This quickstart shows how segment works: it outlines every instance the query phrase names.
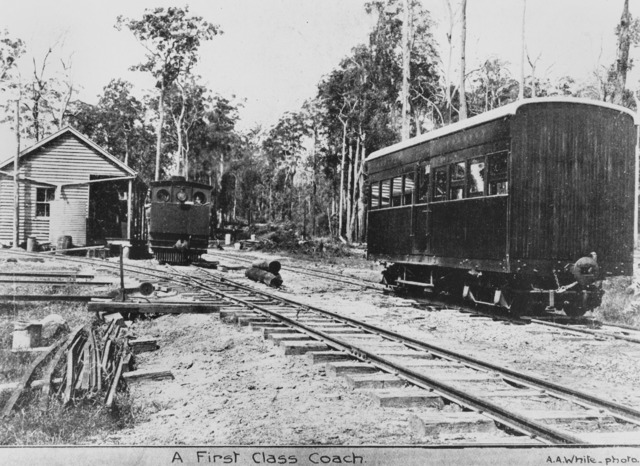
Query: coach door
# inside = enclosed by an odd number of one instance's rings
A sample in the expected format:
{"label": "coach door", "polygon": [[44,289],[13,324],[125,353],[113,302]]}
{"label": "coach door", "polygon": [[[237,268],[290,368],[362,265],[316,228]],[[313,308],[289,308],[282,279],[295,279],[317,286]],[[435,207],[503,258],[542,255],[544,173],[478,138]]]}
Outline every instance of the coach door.
{"label": "coach door", "polygon": [[413,246],[414,254],[430,254],[431,250],[431,234],[430,203],[431,168],[429,162],[423,162],[416,166],[416,178],[417,188],[415,192],[415,199],[412,220],[412,228]]}

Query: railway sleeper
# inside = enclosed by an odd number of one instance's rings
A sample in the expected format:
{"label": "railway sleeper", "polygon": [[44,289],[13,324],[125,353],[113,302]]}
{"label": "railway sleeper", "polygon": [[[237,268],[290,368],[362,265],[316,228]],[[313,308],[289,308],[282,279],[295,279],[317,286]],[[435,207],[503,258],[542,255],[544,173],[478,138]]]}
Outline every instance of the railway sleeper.
{"label": "railway sleeper", "polygon": [[347,353],[342,352],[340,351],[330,350],[328,351],[312,351],[307,353],[307,358],[314,364],[321,364],[329,362],[337,362],[354,361],[353,357]]}
{"label": "railway sleeper", "polygon": [[397,376],[391,374],[383,373],[379,374],[375,373],[373,374],[346,374],[344,377],[349,387],[356,389],[380,389],[405,387],[407,385],[407,381]]}
{"label": "railway sleeper", "polygon": [[334,377],[343,376],[349,374],[371,374],[381,372],[378,368],[370,364],[356,361],[352,362],[349,361],[345,362],[335,362],[327,363],[325,367],[326,374]]}
{"label": "railway sleeper", "polygon": [[420,407],[435,408],[439,410],[443,409],[445,405],[445,401],[441,396],[419,388],[411,387],[405,388],[384,389],[380,390],[376,389],[367,392],[370,398],[380,407],[406,408],[415,407]]}
{"label": "railway sleeper", "polygon": [[309,352],[325,351],[329,350],[329,346],[324,343],[317,341],[312,340],[310,341],[283,341],[280,346],[283,350],[284,355],[303,355]]}
{"label": "railway sleeper", "polygon": [[292,333],[292,327],[283,326],[281,327],[264,327],[260,328],[260,330],[264,339],[269,339],[272,334],[285,334]]}
{"label": "railway sleeper", "polygon": [[498,434],[499,430],[494,420],[475,412],[467,412],[447,413],[441,412],[436,414],[426,413],[417,415],[413,414],[409,415],[408,422],[411,430],[417,435],[421,437],[448,434],[473,433],[493,433]]}
{"label": "railway sleeper", "polygon": [[281,343],[287,341],[314,341],[309,335],[303,333],[297,332],[298,333],[293,332],[289,333],[273,333],[269,334],[268,339],[270,339],[275,345],[280,346]]}

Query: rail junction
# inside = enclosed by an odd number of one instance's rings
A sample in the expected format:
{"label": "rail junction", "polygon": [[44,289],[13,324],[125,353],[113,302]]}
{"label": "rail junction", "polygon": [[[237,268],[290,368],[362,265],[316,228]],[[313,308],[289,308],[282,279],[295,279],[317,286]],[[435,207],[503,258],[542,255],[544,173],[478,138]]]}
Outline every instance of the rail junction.
{"label": "rail junction", "polygon": [[[191,267],[169,267],[154,269],[127,264],[123,268],[127,274],[157,281],[162,286],[171,286],[180,294],[164,299],[140,298],[126,301],[102,300],[89,302],[88,311],[102,313],[119,312],[133,315],[145,312],[179,312],[180,305],[197,302],[210,309],[214,306],[223,320],[247,326],[280,347],[285,355],[305,355],[315,363],[325,365],[327,374],[344,377],[351,388],[368,392],[374,401],[381,407],[419,406],[427,409],[427,414],[410,416],[409,424],[415,430],[426,436],[444,432],[482,431],[495,433],[495,443],[550,444],[637,444],[640,433],[640,411],[623,405],[453,351],[352,318],[229,279],[219,272]],[[96,266],[102,269],[118,269],[118,265],[109,262],[59,256],[58,259]]]}

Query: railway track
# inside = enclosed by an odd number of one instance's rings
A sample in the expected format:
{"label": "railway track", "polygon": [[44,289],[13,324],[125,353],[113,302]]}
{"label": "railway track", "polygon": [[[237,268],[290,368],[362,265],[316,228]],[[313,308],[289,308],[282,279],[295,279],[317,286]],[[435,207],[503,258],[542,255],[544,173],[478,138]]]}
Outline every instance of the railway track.
{"label": "railway track", "polygon": [[[304,267],[295,266],[288,264],[283,266],[281,270],[301,273],[310,276],[324,279],[355,286],[366,289],[373,289],[381,291],[387,289],[384,285],[378,282],[359,278],[351,276],[340,275],[317,268],[311,269]],[[221,253],[220,251],[211,252],[211,249],[207,254],[214,257],[221,257],[244,263],[250,264],[260,258],[254,257],[250,258],[246,257],[240,257],[236,254]]]}
{"label": "railway track", "polygon": [[[637,444],[640,434],[640,411],[509,369],[407,337],[367,323],[234,282],[218,273],[202,269],[178,267],[163,271],[127,265],[126,271],[172,282],[185,289],[192,288],[189,299],[218,303],[220,315],[252,328],[282,347],[285,354],[307,354],[315,363],[324,363],[329,374],[344,376],[352,387],[368,391],[381,406],[418,406],[427,409],[428,413],[411,417],[410,422],[417,431],[430,435],[447,428],[462,431],[480,429],[494,432],[499,443],[602,444]],[[116,268],[116,264],[73,258],[64,258],[71,261]]]}
{"label": "railway track", "polygon": [[[582,334],[588,334],[600,339],[606,338],[623,340],[633,343],[640,343],[640,329],[631,327],[599,322],[593,319],[585,318],[570,318],[564,315],[548,314],[537,316],[526,316],[520,317],[492,311],[490,308],[481,310],[469,306],[459,307],[462,311],[499,320],[505,320],[514,324],[525,325],[530,323]],[[291,271],[360,287],[378,290],[387,290],[385,286],[379,283],[354,277],[345,277],[316,269],[312,271],[306,268],[288,265],[282,269]],[[240,257],[236,254],[223,253],[216,251],[208,255],[228,258],[240,262],[249,264],[258,259],[257,257]],[[430,307],[437,306],[451,307],[440,301],[429,300],[425,305]]]}

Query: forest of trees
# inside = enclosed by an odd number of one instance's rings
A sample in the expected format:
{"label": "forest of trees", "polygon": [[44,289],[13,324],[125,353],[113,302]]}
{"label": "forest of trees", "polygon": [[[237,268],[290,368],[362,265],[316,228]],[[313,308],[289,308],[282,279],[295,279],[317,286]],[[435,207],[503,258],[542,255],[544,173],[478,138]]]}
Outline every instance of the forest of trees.
{"label": "forest of trees", "polygon": [[[523,98],[558,95],[584,97],[621,104],[635,110],[638,94],[626,88],[627,71],[631,68],[630,50],[640,41],[640,23],[631,16],[626,0],[616,32],[617,50],[616,62],[595,71],[590,82],[579,82],[568,75],[554,81],[536,75],[537,58],[529,56],[524,38],[526,0],[521,0],[523,8],[522,69],[519,79],[513,77],[506,62],[490,56],[477,69],[466,70],[464,47],[467,21],[465,0],[453,5],[445,0],[449,12],[447,43],[438,45],[434,38],[434,21],[420,0],[372,0],[364,6],[375,22],[367,42],[357,46],[317,83],[317,92],[298,111],[285,113],[271,128],[237,129],[240,107],[233,97],[218,96],[194,71],[201,44],[224,33],[224,26],[215,25],[179,7],[148,9],[141,19],[118,18],[116,26],[123,34],[131,34],[146,51],[146,60],[131,67],[152,77],[156,85],[141,98],[135,97],[132,84],[114,76],[93,106],[77,99],[77,85],[72,78],[72,56],[64,57],[62,44],[53,44],[42,59],[33,59],[31,69],[17,69],[16,60],[29,52],[27,45],[8,31],[0,32],[0,93],[6,105],[2,114],[27,146],[70,124],[140,173],[147,182],[180,173],[189,179],[214,185],[219,220],[228,223],[290,222],[302,236],[331,236],[351,243],[365,240],[365,157],[375,150]],[[453,43],[461,51],[455,77],[451,72]]]}

